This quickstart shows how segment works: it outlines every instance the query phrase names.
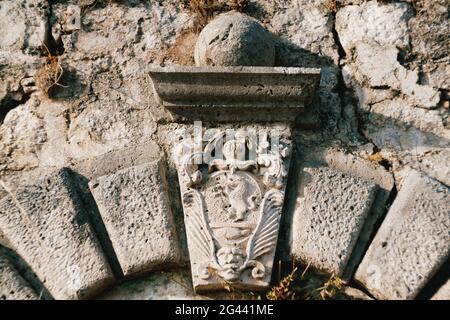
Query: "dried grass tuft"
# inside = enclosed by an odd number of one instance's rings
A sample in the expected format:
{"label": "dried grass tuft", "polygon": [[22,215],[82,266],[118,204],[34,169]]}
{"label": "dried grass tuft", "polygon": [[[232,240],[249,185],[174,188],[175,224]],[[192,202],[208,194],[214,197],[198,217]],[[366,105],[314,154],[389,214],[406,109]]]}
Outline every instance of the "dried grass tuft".
{"label": "dried grass tuft", "polygon": [[292,285],[296,277],[297,268],[295,267],[290,274],[283,278],[281,282],[275,286],[267,293],[266,298],[269,300],[294,300],[295,298],[295,292],[292,288]]}
{"label": "dried grass tuft", "polygon": [[34,77],[37,88],[47,97],[50,97],[51,91],[55,86],[66,87],[59,83],[64,71],[59,61],[59,57],[51,54],[49,50],[45,44],[43,44],[47,54],[43,65],[36,73]]}
{"label": "dried grass tuft", "polygon": [[318,295],[322,300],[327,300],[336,298],[340,296],[343,292],[344,288],[346,284],[342,279],[336,276],[332,275],[329,280],[324,283],[323,286],[317,289]]}
{"label": "dried grass tuft", "polygon": [[335,13],[337,12],[338,8],[338,6],[336,0],[327,0],[324,4],[326,9],[330,12]]}

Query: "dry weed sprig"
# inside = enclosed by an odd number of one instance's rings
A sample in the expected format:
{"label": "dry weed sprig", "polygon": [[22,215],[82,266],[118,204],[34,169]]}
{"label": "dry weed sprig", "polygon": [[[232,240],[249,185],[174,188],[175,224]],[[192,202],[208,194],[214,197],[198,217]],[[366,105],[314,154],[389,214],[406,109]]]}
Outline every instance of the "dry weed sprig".
{"label": "dry weed sprig", "polygon": [[292,289],[292,284],[294,281],[296,277],[297,267],[295,267],[290,274],[283,278],[283,279],[279,284],[275,286],[267,293],[266,298],[269,300],[294,300],[295,298],[295,293]]}
{"label": "dry weed sprig", "polygon": [[324,283],[322,287],[318,288],[317,290],[321,299],[323,300],[332,299],[334,298],[343,291],[344,287],[347,283],[340,278],[334,275],[332,275],[329,279],[329,280]]}
{"label": "dry weed sprig", "polygon": [[43,42],[43,46],[46,51],[46,55],[45,60],[43,65],[36,73],[34,77],[36,85],[41,91],[45,96],[50,97],[50,91],[54,86],[67,87],[59,83],[64,71],[59,61],[59,57],[51,54],[51,53],[47,46]]}

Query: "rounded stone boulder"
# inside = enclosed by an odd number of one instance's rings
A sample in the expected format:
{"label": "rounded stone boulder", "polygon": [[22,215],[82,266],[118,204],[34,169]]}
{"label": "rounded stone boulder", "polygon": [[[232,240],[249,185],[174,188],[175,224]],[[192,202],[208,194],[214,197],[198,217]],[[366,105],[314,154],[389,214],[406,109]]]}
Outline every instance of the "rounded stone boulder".
{"label": "rounded stone boulder", "polygon": [[195,62],[197,66],[273,66],[275,61],[275,46],[273,37],[257,20],[246,15],[235,11],[231,11],[218,16],[207,25],[200,34],[195,47]]}

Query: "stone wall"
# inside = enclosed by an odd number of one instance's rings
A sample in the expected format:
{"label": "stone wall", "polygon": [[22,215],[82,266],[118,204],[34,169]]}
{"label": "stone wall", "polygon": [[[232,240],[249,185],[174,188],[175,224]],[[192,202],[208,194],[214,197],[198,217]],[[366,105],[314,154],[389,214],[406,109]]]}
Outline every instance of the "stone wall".
{"label": "stone wall", "polygon": [[[204,17],[189,8],[188,1],[142,1],[132,0],[110,1],[75,0],[59,1],[31,0],[5,0],[0,3],[0,28],[5,36],[0,38],[0,174],[2,181],[0,208],[0,242],[18,253],[55,298],[85,298],[111,287],[113,281],[176,266],[185,278],[187,255],[175,166],[170,154],[177,132],[191,124],[173,123],[171,115],[155,100],[148,73],[153,65],[193,64],[194,45]],[[312,119],[299,118],[293,128],[294,152],[288,183],[287,197],[277,256],[281,260],[295,259],[320,271],[336,274],[360,284],[376,298],[405,299],[430,297],[450,276],[443,270],[448,263],[450,219],[449,214],[450,157],[449,144],[449,38],[448,2],[444,0],[367,1],[301,0],[280,1],[252,0],[243,12],[256,18],[275,36],[276,66],[319,67],[322,71],[322,79],[311,109],[317,110]],[[5,268],[0,270],[0,295],[5,285],[22,287],[16,294],[4,294],[5,298],[36,297],[35,293],[11,264],[4,262]],[[73,251],[84,248],[86,255],[54,258],[55,238]],[[46,252],[41,258],[32,244],[18,245],[28,233],[44,239]],[[121,216],[124,206],[139,211],[151,207],[154,215],[143,220]],[[163,283],[162,288],[151,289],[150,297],[164,297],[160,290],[190,296],[191,292],[170,288],[154,273],[155,283]],[[159,237],[148,234],[153,222],[167,238],[163,244],[174,243],[174,250],[158,245]],[[62,203],[69,203],[67,211],[54,209],[54,199],[42,193],[42,189],[55,191]],[[35,199],[50,215],[36,216]],[[59,261],[61,268],[47,270],[46,261]],[[108,297],[129,297],[120,288],[118,293],[110,292]],[[58,228],[47,228],[44,223],[50,219],[57,221]],[[83,275],[79,283],[69,276],[74,273]],[[134,241],[136,252],[127,251],[126,246]],[[133,190],[141,190],[148,198],[133,195]],[[153,243],[160,251],[144,252]],[[42,177],[42,171],[48,172],[51,183]],[[88,253],[94,258],[83,262]],[[382,278],[388,272],[392,278]]]}

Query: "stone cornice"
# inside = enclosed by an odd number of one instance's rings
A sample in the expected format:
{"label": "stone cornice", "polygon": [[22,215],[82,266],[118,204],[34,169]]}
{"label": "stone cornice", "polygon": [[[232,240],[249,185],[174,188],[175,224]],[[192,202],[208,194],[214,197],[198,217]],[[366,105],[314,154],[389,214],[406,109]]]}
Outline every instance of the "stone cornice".
{"label": "stone cornice", "polygon": [[281,67],[187,67],[172,66],[154,68],[150,70],[154,90],[161,104],[165,107],[177,118],[192,120],[207,120],[223,122],[234,121],[293,121],[298,114],[306,111],[307,107],[311,103],[320,81],[320,69],[316,68]]}

